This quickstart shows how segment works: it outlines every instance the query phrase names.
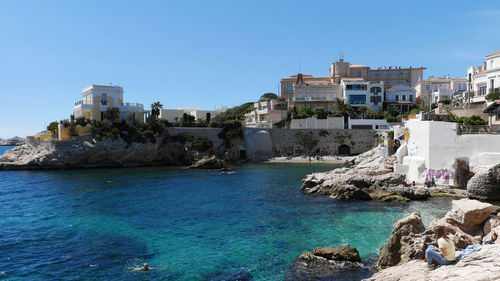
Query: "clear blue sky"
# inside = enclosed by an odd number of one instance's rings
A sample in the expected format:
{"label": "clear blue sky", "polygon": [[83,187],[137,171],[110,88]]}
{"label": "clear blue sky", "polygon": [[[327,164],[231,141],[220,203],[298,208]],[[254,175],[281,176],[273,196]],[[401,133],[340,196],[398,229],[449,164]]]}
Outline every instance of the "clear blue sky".
{"label": "clear blue sky", "polygon": [[263,93],[277,91],[280,78],[297,73],[300,60],[303,73],[326,77],[330,63],[337,59],[340,51],[345,52],[345,60],[374,67],[394,65],[403,66],[423,66],[429,68],[423,75],[440,75],[465,76],[466,66],[482,64],[485,55],[500,49],[500,7],[496,1],[228,1],[38,1],[0,1],[0,92],[1,102],[0,137],[23,136],[42,131],[50,121],[69,118],[74,102],[81,98],[80,91],[89,84],[112,83],[125,87],[125,101],[142,103],[148,106],[155,101],[161,101],[166,109],[190,106],[211,109],[224,105],[231,106],[257,99]]}

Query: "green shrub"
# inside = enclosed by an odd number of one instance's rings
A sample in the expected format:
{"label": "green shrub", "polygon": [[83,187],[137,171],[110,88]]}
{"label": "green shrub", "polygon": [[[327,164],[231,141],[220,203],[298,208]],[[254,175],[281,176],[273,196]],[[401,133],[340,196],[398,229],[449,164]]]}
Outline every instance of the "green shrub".
{"label": "green shrub", "polygon": [[487,125],[488,123],[487,121],[483,120],[480,116],[476,115],[471,115],[473,116],[465,117],[460,117],[456,119],[456,122],[466,125]]}

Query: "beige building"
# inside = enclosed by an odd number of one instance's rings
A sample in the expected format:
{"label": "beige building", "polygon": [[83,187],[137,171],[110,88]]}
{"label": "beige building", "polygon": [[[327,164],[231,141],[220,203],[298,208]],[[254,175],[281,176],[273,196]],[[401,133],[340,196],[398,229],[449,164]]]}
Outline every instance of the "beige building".
{"label": "beige building", "polygon": [[124,103],[123,98],[123,88],[119,86],[106,85],[97,85],[93,84],[81,90],[82,100],[76,102],[73,111],[73,115],[75,118],[84,117],[85,119],[101,121],[103,112],[112,107],[120,109],[121,119],[125,119],[132,118],[139,122],[144,122],[144,117],[146,112],[142,104],[134,103]]}
{"label": "beige building", "polygon": [[245,114],[245,127],[266,128],[272,128],[274,124],[286,119],[287,115],[286,103],[281,101],[275,100],[265,100],[254,103],[254,109],[252,112]]}
{"label": "beige building", "polygon": [[466,91],[467,87],[467,79],[464,77],[458,77],[454,78],[447,76],[443,77],[431,77],[428,79],[419,81],[414,88],[416,92],[417,101],[421,103],[423,101],[425,105],[429,106],[429,101],[432,103],[446,100],[450,100],[457,95],[462,95]]}
{"label": "beige building", "polygon": [[304,78],[303,74],[299,73],[296,78],[296,81],[292,88],[293,90],[289,103],[294,104],[297,108],[304,107],[308,107],[312,109],[323,108],[328,111],[332,110],[332,105],[337,98],[342,98],[342,86],[338,84],[335,84],[327,80],[308,80]]}
{"label": "beige building", "polygon": [[[340,59],[330,65],[329,72],[329,77],[313,77],[312,75],[300,74],[281,79],[281,96],[289,101],[289,111],[293,105],[300,107],[306,106],[311,108],[322,107],[329,109],[336,98],[343,98],[353,107],[364,105],[374,110],[380,110],[385,100],[385,92],[390,90],[396,96],[404,96],[410,98],[405,101],[406,108],[410,108],[415,102],[415,95],[414,88],[419,81],[423,79],[423,72],[426,68],[422,67],[414,68],[410,66],[406,68],[392,66],[373,69],[366,65],[354,64],[344,61],[342,53]],[[353,83],[365,83],[365,86],[348,86],[355,89],[348,89],[340,84],[344,81],[353,81],[360,80]],[[353,93],[351,99],[351,93],[346,93],[346,91],[362,91],[366,93]],[[370,84],[374,92],[368,90]],[[404,92],[398,93],[404,87]],[[306,95],[309,91],[310,95]],[[317,93],[315,97],[313,93]]]}

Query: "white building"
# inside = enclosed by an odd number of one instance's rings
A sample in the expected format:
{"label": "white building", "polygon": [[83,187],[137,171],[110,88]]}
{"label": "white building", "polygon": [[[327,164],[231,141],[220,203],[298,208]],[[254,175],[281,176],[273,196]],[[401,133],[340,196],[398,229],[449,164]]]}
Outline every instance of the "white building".
{"label": "white building", "polygon": [[470,66],[467,70],[467,79],[471,82],[468,85],[468,90],[474,93],[474,97],[473,97],[471,102],[475,103],[480,102],[486,102],[485,97],[487,94],[492,92],[496,89],[500,88],[500,50],[485,57],[486,61],[482,66],[476,67]]}
{"label": "white building", "polygon": [[450,100],[457,95],[461,97],[467,89],[467,79],[464,77],[455,77],[446,76],[442,77],[431,77],[428,79],[419,81],[414,88],[416,92],[416,97],[421,101],[423,100],[425,105],[429,106],[429,100],[431,103],[440,102],[446,100]]}
{"label": "white building", "polygon": [[93,84],[81,90],[82,100],[75,103],[73,110],[73,114],[75,118],[83,117],[92,120],[102,120],[102,113],[111,107],[119,108],[121,115],[121,119],[132,118],[140,122],[144,121],[144,115],[145,113],[143,105],[138,103],[123,103],[123,88],[119,86],[106,85],[97,85]]}
{"label": "white building", "polygon": [[366,106],[370,110],[378,111],[382,109],[384,100],[384,82],[370,82],[366,81],[362,78],[342,78],[341,84],[343,91],[343,96],[345,101],[354,108],[362,106]]}
{"label": "white building", "polygon": [[266,128],[272,128],[274,124],[286,119],[287,117],[286,103],[281,101],[275,100],[265,100],[254,103],[254,109],[252,112],[245,114],[245,127]]}
{"label": "white building", "polygon": [[202,120],[206,120],[209,115],[211,118],[222,112],[226,111],[228,107],[222,107],[221,109],[211,110],[204,110],[197,108],[181,108],[177,109],[161,109],[158,117],[166,120],[171,123],[179,122],[182,118],[184,114],[188,114],[195,117],[196,121]]}
{"label": "white building", "polygon": [[407,85],[398,85],[390,88],[386,90],[386,107],[393,105],[397,106],[400,110],[400,112],[409,112],[414,104],[415,106],[415,90]]}

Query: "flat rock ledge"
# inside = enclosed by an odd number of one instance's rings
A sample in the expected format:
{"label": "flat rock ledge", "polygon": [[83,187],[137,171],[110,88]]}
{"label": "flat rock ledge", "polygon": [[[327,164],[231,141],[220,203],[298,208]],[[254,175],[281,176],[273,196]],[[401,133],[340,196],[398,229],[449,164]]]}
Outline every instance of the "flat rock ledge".
{"label": "flat rock ledge", "polygon": [[[497,209],[490,204],[468,199],[462,199],[452,201],[452,208],[443,218],[435,220],[430,223],[429,229],[425,229],[420,214],[416,212],[407,217],[400,220],[394,224],[392,232],[387,241],[381,248],[378,263],[379,272],[366,280],[381,280],[500,280],[500,220],[497,213]],[[431,270],[423,260],[426,248],[431,244],[436,245],[434,238],[434,230],[437,226],[446,228],[455,244],[456,250],[461,250],[472,244],[478,245],[487,241],[496,243],[489,245],[483,244],[480,251],[476,252],[452,265],[442,266]]]}

